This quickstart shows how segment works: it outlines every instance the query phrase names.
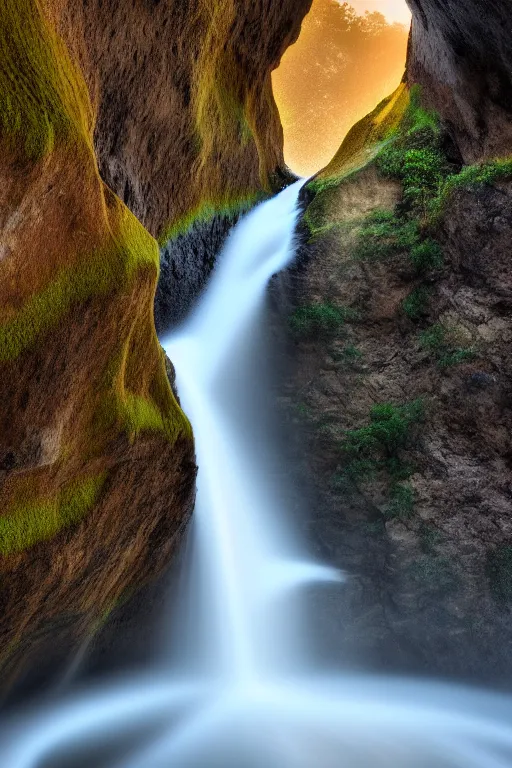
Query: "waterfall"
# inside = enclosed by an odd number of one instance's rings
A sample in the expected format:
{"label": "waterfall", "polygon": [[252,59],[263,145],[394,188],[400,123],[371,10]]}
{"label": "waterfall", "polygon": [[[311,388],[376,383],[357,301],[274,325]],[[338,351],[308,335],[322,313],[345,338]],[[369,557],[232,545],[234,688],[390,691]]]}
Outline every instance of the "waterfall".
{"label": "waterfall", "polygon": [[170,651],[144,674],[63,696],[12,716],[0,727],[0,755],[6,768],[510,768],[512,764],[512,700],[508,697],[448,684],[349,674],[320,668],[301,638],[314,619],[299,596],[310,583],[337,582],[342,590],[342,576],[326,564],[311,561],[294,528],[270,423],[264,407],[267,386],[263,324],[266,287],[270,278],[292,260],[301,180],[245,216],[230,234],[206,292],[184,326],[162,342],[175,365],[182,404],[194,426],[199,470],[197,500],[183,594],[171,608]]}

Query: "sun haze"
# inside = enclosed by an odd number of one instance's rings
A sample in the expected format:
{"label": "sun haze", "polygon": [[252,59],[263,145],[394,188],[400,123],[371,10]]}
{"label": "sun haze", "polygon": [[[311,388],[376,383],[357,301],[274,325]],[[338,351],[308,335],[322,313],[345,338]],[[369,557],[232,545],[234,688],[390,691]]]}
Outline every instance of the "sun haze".
{"label": "sun haze", "polygon": [[[273,87],[284,130],[285,160],[291,169],[301,175],[308,176],[326,166],[338,149],[345,135],[356,122],[367,114],[385,97],[395,90],[404,73],[409,27],[410,16],[405,0],[352,0],[351,4],[332,0],[314,0],[311,11],[304,20],[299,40],[285,53],[280,66],[273,74]],[[375,12],[377,7],[387,15]]]}
{"label": "sun haze", "polygon": [[406,0],[351,0],[350,4],[353,6],[358,13],[363,13],[367,11],[371,12],[376,11],[381,13],[391,22],[396,22],[404,24],[409,24],[411,20],[411,13],[405,1]]}

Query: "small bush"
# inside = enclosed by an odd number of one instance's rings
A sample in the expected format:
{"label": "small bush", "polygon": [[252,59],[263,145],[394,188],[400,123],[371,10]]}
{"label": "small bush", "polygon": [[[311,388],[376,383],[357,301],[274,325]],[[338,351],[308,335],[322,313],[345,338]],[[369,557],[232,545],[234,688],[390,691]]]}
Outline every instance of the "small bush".
{"label": "small bush", "polygon": [[370,424],[359,429],[347,431],[342,448],[345,452],[354,458],[371,457],[378,453],[382,453],[389,458],[395,457],[398,450],[406,445],[410,436],[412,426],[424,418],[424,403],[419,399],[398,407],[390,403],[384,403],[373,406],[370,412]]}
{"label": "small bush", "polygon": [[355,319],[357,315],[353,310],[341,307],[337,307],[329,303],[320,303],[300,307],[293,312],[289,319],[289,325],[292,331],[296,336],[303,337],[323,336],[324,337],[334,336],[343,326],[347,320]]}
{"label": "small bush", "polygon": [[392,486],[391,495],[391,500],[384,513],[386,517],[394,519],[405,520],[411,518],[414,512],[415,501],[414,492],[410,485],[397,485]]}
{"label": "small bush", "polygon": [[470,360],[475,357],[475,352],[473,348],[469,347],[466,348],[454,346],[450,340],[450,330],[442,324],[438,323],[429,328],[420,335],[420,345],[431,353],[435,358],[440,368],[446,368],[454,366]]}
{"label": "small bush", "polygon": [[415,321],[425,314],[428,308],[429,299],[431,294],[430,290],[427,286],[419,285],[402,301],[402,309],[409,319]]}
{"label": "small bush", "polygon": [[446,181],[442,191],[442,198],[446,199],[454,189],[471,189],[478,186],[487,185],[491,185],[497,181],[512,178],[512,159],[507,158],[505,159],[499,159],[479,165],[473,165],[464,167],[460,173],[450,175]]}
{"label": "small bush", "polygon": [[444,263],[444,259],[442,250],[438,243],[431,239],[419,243],[412,248],[410,255],[411,262],[415,270],[419,273],[425,273],[436,270],[441,269]]}
{"label": "small bush", "polygon": [[490,585],[491,590],[496,599],[501,602],[508,602],[512,600],[512,546],[508,545],[499,548],[495,551],[488,554],[487,561],[486,570]]}

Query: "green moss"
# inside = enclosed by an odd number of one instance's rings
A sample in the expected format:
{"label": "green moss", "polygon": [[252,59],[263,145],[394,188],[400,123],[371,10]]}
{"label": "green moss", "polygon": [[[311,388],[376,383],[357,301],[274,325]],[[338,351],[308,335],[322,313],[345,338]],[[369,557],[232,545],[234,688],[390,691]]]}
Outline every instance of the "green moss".
{"label": "green moss", "polygon": [[79,137],[88,143],[92,125],[92,112],[85,82],[70,58],[64,44],[45,18],[39,0],[4,0],[1,13],[0,38],[0,133],[10,144],[13,151],[23,150],[29,159],[37,160],[51,152],[57,142],[75,140]]}
{"label": "green moss", "polygon": [[158,271],[159,257],[157,245],[131,213],[125,210],[121,237],[108,247],[92,255],[86,256],[75,266],[64,268],[59,272],[53,281],[38,293],[29,298],[15,314],[0,325],[0,363],[16,359],[24,350],[33,346],[41,335],[56,325],[63,316],[75,305],[83,302],[92,296],[101,295],[121,286],[128,285],[139,269],[150,268]]}
{"label": "green moss", "polygon": [[492,593],[499,602],[510,602],[512,599],[512,546],[505,544],[487,555],[486,571]]}
{"label": "green moss", "polygon": [[337,334],[344,325],[347,320],[353,320],[357,319],[357,312],[349,308],[345,307],[335,306],[329,303],[319,303],[315,304],[305,305],[296,309],[289,318],[289,325],[291,330],[296,336],[309,338],[316,337],[331,337]]}
{"label": "green moss", "polygon": [[448,368],[469,361],[475,357],[475,350],[471,347],[461,347],[454,344],[451,337],[452,335],[451,330],[441,323],[438,323],[431,326],[422,333],[419,336],[420,346],[427,350],[436,360],[440,368]]}
{"label": "green moss", "polygon": [[152,400],[147,397],[138,396],[131,393],[124,393],[123,398],[119,397],[116,404],[117,412],[117,416],[122,425],[124,430],[131,435],[133,439],[141,432],[146,431],[163,433],[167,437],[174,443],[176,436],[176,425],[174,421],[169,419],[164,418],[161,411]]}
{"label": "green moss", "polygon": [[26,550],[38,543],[52,538],[62,530],[80,522],[97,502],[106,478],[105,473],[96,477],[74,482],[65,487],[52,499],[34,499],[16,507],[7,514],[0,517],[0,553],[5,556]]}
{"label": "green moss", "polygon": [[217,217],[224,218],[233,223],[242,215],[246,213],[259,202],[265,198],[265,194],[260,191],[236,198],[213,201],[204,201],[192,210],[164,228],[158,239],[159,246],[163,247],[177,238],[186,235],[194,226],[207,224]]}

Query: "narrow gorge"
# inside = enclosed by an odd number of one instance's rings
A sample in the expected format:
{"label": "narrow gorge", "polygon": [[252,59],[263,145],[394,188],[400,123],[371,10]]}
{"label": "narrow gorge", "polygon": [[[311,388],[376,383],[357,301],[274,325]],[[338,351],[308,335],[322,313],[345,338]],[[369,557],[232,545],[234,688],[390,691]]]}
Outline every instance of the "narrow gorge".
{"label": "narrow gorge", "polygon": [[[337,0],[129,0],[4,0],[0,12],[0,369],[0,590],[1,748],[10,768],[161,768],[234,768],[340,766],[424,768],[505,768],[512,765],[512,445],[511,441],[512,235],[512,13],[508,0],[408,0],[412,21],[403,78],[385,98],[351,128],[327,166],[303,181],[286,165],[281,114],[288,108],[275,74],[288,50],[299,51],[301,24],[320,25],[321,13],[343,14],[349,31],[366,19],[366,35],[381,35],[385,18],[361,17]],[[102,720],[126,745],[125,752],[58,753],[70,740],[96,738]],[[281,660],[247,676],[238,655],[248,628],[247,659],[264,649]],[[130,730],[151,734],[165,713],[173,729],[131,754]],[[191,589],[178,601],[188,567],[205,577],[209,557],[215,563],[202,594]],[[161,644],[172,635],[181,651],[158,683]],[[195,322],[232,259],[233,268],[202,326]],[[207,666],[224,682],[225,662],[230,684],[199,691]],[[201,559],[189,556],[190,536],[203,525]],[[189,719],[202,695],[217,703]],[[458,687],[462,684],[502,689],[503,696]],[[373,729],[375,746],[362,743],[365,728]],[[313,134],[300,151],[317,153]],[[294,653],[307,639],[316,652]]]}

